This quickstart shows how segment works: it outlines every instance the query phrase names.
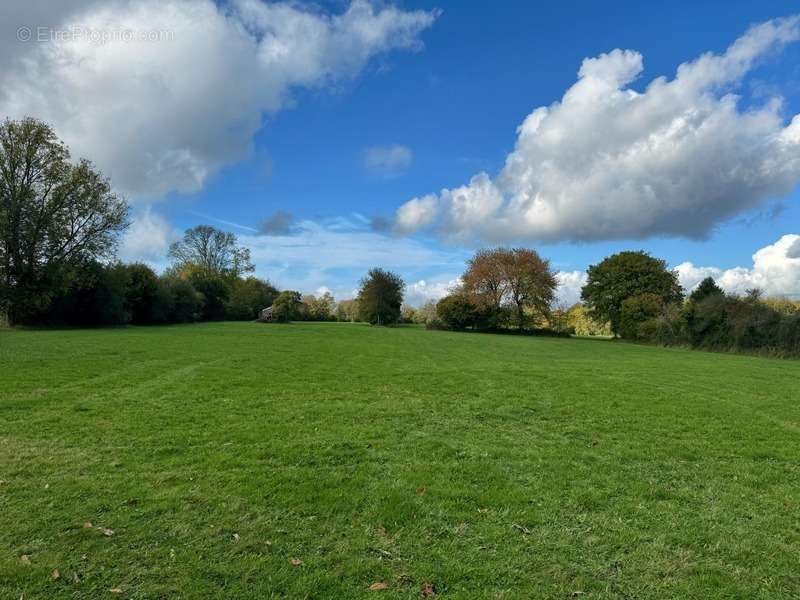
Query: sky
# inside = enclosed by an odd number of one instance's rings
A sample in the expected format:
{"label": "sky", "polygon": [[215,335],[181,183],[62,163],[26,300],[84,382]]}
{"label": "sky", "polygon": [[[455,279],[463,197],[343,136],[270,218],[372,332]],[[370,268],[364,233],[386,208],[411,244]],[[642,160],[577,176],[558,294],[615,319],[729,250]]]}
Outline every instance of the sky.
{"label": "sky", "polygon": [[338,299],[352,297],[364,272],[375,265],[399,272],[407,282],[407,300],[413,305],[442,296],[455,284],[475,249],[500,245],[535,247],[559,272],[561,303],[576,302],[588,266],[619,250],[642,249],[668,261],[688,290],[710,274],[732,293],[758,286],[772,295],[800,298],[800,27],[796,2],[572,2],[372,1],[292,2],[179,0],[6,0],[0,7],[0,117],[34,116],[48,121],[77,157],[90,158],[132,206],[132,223],[119,248],[120,259],[147,262],[159,270],[168,265],[167,248],[186,228],[205,223],[233,232],[251,251],[258,276],[305,294],[331,290]]}

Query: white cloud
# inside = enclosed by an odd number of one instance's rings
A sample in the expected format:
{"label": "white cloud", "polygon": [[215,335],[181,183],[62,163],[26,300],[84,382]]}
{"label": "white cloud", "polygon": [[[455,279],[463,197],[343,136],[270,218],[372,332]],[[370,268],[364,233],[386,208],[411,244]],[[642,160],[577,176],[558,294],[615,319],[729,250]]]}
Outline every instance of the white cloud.
{"label": "white cloud", "polygon": [[311,221],[298,221],[290,235],[238,235],[239,242],[250,249],[257,275],[271,280],[283,289],[294,289],[306,293],[313,293],[324,287],[331,290],[337,299],[352,297],[352,289],[371,267],[380,267],[397,272],[406,278],[424,268],[427,273],[451,273],[462,269],[466,256],[463,252],[437,250],[411,238],[396,238],[379,234],[368,229],[368,225],[340,218],[330,223],[319,223]]}
{"label": "white cloud", "polygon": [[800,235],[789,234],[783,236],[775,243],[760,249],[753,256],[753,265],[749,267],[737,267],[729,269],[721,269],[716,267],[696,266],[691,262],[684,262],[676,267],[680,282],[686,290],[690,291],[706,277],[713,277],[719,286],[729,293],[744,294],[748,289],[759,288],[769,296],[785,296],[800,299],[800,257],[795,254],[795,249],[800,243]]}
{"label": "white cloud", "polygon": [[481,172],[466,186],[411,200],[397,209],[396,230],[402,234],[430,228],[447,239],[499,242],[514,240],[606,240],[668,235],[704,238],[715,224],[776,197],[789,193],[800,179],[800,114],[786,125],[780,98],[772,98],[761,106],[740,110],[737,97],[730,92],[763,56],[800,37],[800,16],[770,21],[751,28],[721,55],[708,53],[680,66],[672,81],[660,76],[639,93],[629,86],[643,70],[642,56],[634,51],[618,49],[583,61],[577,82],[568,89],[560,101],[534,110],[518,128],[516,146],[496,179]]}
{"label": "white cloud", "polygon": [[449,294],[461,285],[461,281],[460,277],[446,277],[433,280],[420,280],[407,285],[404,302],[411,306],[417,307],[429,301],[437,301],[445,296]]}
{"label": "white cloud", "polygon": [[573,271],[567,272],[561,271],[556,274],[556,278],[558,282],[558,287],[556,291],[556,305],[568,308],[569,307],[580,301],[581,289],[585,284],[587,280],[587,273],[584,271]]}
{"label": "white cloud", "polygon": [[365,168],[375,173],[389,176],[397,174],[407,168],[412,163],[412,153],[410,149],[401,145],[391,145],[389,146],[377,146],[368,148],[364,153],[363,158],[363,164]]}
{"label": "white cloud", "polygon": [[130,226],[123,236],[120,244],[119,253],[120,258],[128,262],[144,262],[159,270],[163,270],[166,266],[169,247],[179,236],[164,218],[154,213],[147,207],[134,216]]}
{"label": "white cloud", "polygon": [[[420,46],[419,33],[433,23],[435,12],[405,11],[381,4],[376,8],[366,0],[354,0],[342,14],[328,15],[291,2],[266,3],[261,0],[236,0],[226,5],[207,0],[122,0],[60,3],[53,16],[46,13],[52,6],[29,0],[5,0],[2,12],[9,13],[4,28],[48,26],[63,32],[77,32],[46,43],[8,44],[0,72],[0,113],[16,118],[30,114],[50,122],[76,155],[93,159],[119,189],[135,198],[154,199],[172,191],[193,192],[222,167],[247,155],[264,115],[277,112],[289,102],[294,88],[324,86],[355,76],[374,55],[397,48],[414,49]],[[92,40],[92,32],[111,33],[121,31],[132,32],[134,38],[117,36],[100,44]],[[164,34],[156,41],[136,39],[138,35]]]}

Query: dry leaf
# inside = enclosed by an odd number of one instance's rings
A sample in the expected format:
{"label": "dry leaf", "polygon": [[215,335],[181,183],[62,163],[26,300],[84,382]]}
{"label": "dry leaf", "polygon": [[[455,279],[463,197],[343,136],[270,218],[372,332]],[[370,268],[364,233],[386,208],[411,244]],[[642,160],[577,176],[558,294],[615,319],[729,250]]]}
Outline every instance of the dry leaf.
{"label": "dry leaf", "polygon": [[435,595],[435,589],[433,584],[429,583],[425,583],[422,587],[421,592],[422,597],[426,598],[431,597]]}
{"label": "dry leaf", "polygon": [[60,577],[60,573],[58,570],[54,570],[51,574],[52,579],[55,580],[59,579]]}
{"label": "dry leaf", "polygon": [[85,528],[92,528],[93,526],[94,525],[90,522],[88,521],[83,524],[84,529]]}
{"label": "dry leaf", "polygon": [[20,556],[20,560],[24,563],[30,563],[30,559],[28,555],[23,554],[23,555]]}
{"label": "dry leaf", "polygon": [[109,591],[112,593],[118,594],[122,593],[122,589],[120,588],[113,588]]}
{"label": "dry leaf", "polygon": [[532,532],[528,528],[515,523],[514,525],[513,523],[513,527],[521,532],[526,535],[530,534]]}
{"label": "dry leaf", "polygon": [[417,496],[421,496],[425,494],[426,492],[426,486],[419,486],[416,491]]}
{"label": "dry leaf", "polygon": [[108,528],[102,528],[102,527],[98,529],[100,529],[104,535],[109,537],[114,535],[114,531]]}
{"label": "dry leaf", "polygon": [[291,560],[291,564],[295,566],[299,566],[303,564],[303,561],[297,558],[292,558]]}
{"label": "dry leaf", "polygon": [[239,541],[240,537],[238,533],[234,533],[233,536],[234,541]]}
{"label": "dry leaf", "polygon": [[378,591],[388,589],[388,584],[384,582],[380,581],[378,581],[369,586],[368,590],[373,591]]}

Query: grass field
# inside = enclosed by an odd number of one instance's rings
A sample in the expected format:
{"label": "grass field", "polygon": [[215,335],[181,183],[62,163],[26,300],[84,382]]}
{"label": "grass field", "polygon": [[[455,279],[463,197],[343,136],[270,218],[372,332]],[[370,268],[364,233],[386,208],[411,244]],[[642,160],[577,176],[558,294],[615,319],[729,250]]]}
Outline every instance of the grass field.
{"label": "grass field", "polygon": [[112,330],[0,331],[0,598],[418,598],[427,593],[456,598],[771,598],[800,596],[800,362],[654,348],[614,342],[435,332],[409,327],[386,329],[347,324],[269,325],[228,323]]}

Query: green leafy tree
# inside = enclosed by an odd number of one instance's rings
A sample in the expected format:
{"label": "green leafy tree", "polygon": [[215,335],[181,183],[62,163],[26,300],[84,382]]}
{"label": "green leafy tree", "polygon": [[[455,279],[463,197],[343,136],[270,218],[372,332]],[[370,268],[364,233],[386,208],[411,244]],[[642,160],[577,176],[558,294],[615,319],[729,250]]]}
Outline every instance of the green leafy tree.
{"label": "green leafy tree", "polygon": [[73,274],[85,263],[113,256],[119,235],[128,225],[128,205],[113,192],[110,183],[85,159],[73,164],[68,150],[49,126],[29,117],[20,121],[7,120],[0,125],[0,311],[5,311],[12,323],[24,321],[47,309],[54,295],[69,287]]}
{"label": "green leafy tree", "polygon": [[682,290],[675,272],[668,269],[665,261],[653,257],[642,251],[625,251],[606,258],[598,264],[589,267],[587,282],[582,289],[581,297],[588,307],[591,318],[598,321],[610,323],[612,332],[616,335],[620,333],[620,320],[623,302],[628,298],[650,293],[658,296],[664,304],[682,300]]}
{"label": "green leafy tree", "polygon": [[712,277],[707,277],[701,281],[701,283],[693,290],[689,296],[689,299],[694,302],[699,302],[712,295],[723,295],[724,291],[718,286]]}
{"label": "green leafy tree", "polygon": [[252,320],[257,319],[261,310],[272,305],[279,292],[270,282],[254,277],[249,277],[244,279],[238,279],[232,282],[230,296],[226,308],[226,318],[233,320]]}
{"label": "green leafy tree", "polygon": [[359,314],[360,320],[377,325],[386,325],[396,323],[400,318],[405,284],[400,276],[391,272],[378,268],[372,268],[361,282],[361,286],[358,297]]}
{"label": "green leafy tree", "polygon": [[597,322],[589,316],[588,311],[582,303],[577,303],[569,308],[566,314],[566,326],[577,335],[582,336],[611,336],[611,330],[608,323]]}
{"label": "green leafy tree", "polygon": [[436,308],[438,317],[445,327],[457,330],[461,330],[474,325],[478,317],[478,308],[472,300],[467,296],[463,294],[452,294],[439,300]]}
{"label": "green leafy tree", "polygon": [[297,319],[299,314],[302,301],[302,296],[299,292],[288,290],[280,293],[273,304],[273,318],[278,321],[283,322],[288,322]]}
{"label": "green leafy tree", "polygon": [[330,292],[326,292],[318,297],[311,295],[303,297],[304,311],[305,315],[308,320],[317,321],[329,321],[333,319],[336,306],[335,300],[333,296]]}
{"label": "green leafy tree", "polygon": [[653,331],[653,324],[658,316],[662,313],[664,306],[664,301],[659,295],[651,293],[646,293],[627,298],[623,301],[620,316],[619,333],[624,338],[634,340],[645,340],[651,338]]}
{"label": "green leafy tree", "polygon": [[337,321],[346,322],[355,322],[358,318],[358,307],[357,300],[353,299],[346,299],[338,302],[337,304],[335,313]]}
{"label": "green leafy tree", "polygon": [[150,267],[141,263],[134,263],[118,267],[126,274],[125,299],[125,307],[130,315],[131,324],[146,324],[156,322],[162,319],[161,313],[162,309],[159,305],[162,299],[160,295],[160,287],[158,278]]}

